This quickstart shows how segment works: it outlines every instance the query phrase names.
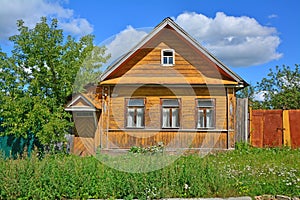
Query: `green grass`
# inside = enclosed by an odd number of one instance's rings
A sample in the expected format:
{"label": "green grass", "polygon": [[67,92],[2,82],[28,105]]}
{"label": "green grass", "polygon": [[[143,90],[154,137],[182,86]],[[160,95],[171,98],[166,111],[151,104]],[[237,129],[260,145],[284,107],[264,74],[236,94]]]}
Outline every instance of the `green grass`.
{"label": "green grass", "polygon": [[[48,155],[40,160],[35,157],[24,159],[8,160],[0,159],[0,199],[32,199],[90,198],[119,198],[130,199],[134,198],[145,199],[180,197],[221,197],[269,194],[281,194],[291,196],[300,196],[300,150],[293,150],[285,148],[265,149],[258,149],[239,144],[237,150],[213,154],[203,157],[195,155],[183,156],[171,164],[161,169],[144,173],[131,173],[119,171],[109,167],[93,157],[87,157],[83,158],[70,155]],[[132,155],[128,155],[125,159],[127,165],[137,165],[133,162]],[[148,159],[139,166],[149,166]],[[102,159],[115,159],[119,157],[112,158],[102,157]],[[121,164],[115,161],[116,165]],[[154,157],[150,157],[153,162]],[[161,159],[163,157],[155,157]]]}

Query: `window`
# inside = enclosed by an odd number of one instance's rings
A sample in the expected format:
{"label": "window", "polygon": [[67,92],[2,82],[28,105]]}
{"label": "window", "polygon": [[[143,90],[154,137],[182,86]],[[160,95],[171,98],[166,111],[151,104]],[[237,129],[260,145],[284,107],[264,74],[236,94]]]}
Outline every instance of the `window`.
{"label": "window", "polygon": [[212,99],[197,99],[197,128],[214,128],[215,126],[215,101]]}
{"label": "window", "polygon": [[145,107],[144,103],[144,99],[128,99],[127,102],[126,125],[127,128],[143,128],[144,126],[144,107]]}
{"label": "window", "polygon": [[178,99],[166,99],[162,100],[162,128],[179,128],[180,124],[179,117],[179,112],[180,110],[179,103]]}
{"label": "window", "polygon": [[83,111],[78,111],[80,112],[76,112],[76,116],[79,117],[93,117],[93,112]]}
{"label": "window", "polygon": [[173,49],[163,49],[161,52],[161,64],[164,66],[173,66],[175,63],[175,53]]}

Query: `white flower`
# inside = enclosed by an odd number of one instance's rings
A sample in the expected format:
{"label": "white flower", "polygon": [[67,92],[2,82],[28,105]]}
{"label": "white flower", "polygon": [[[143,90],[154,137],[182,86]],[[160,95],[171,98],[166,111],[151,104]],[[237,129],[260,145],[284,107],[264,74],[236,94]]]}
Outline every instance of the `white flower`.
{"label": "white flower", "polygon": [[188,184],[184,184],[184,189],[186,190],[190,189],[189,188]]}

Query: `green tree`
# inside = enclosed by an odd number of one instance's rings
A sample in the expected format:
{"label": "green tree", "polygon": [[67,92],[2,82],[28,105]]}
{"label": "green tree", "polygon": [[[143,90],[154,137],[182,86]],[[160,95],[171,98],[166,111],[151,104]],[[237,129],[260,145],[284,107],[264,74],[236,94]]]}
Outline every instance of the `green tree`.
{"label": "green tree", "polygon": [[[19,34],[9,38],[14,43],[14,47],[12,51],[12,55],[9,59],[5,54],[1,53],[1,77],[0,81],[1,87],[1,96],[0,98],[2,110],[0,117],[2,121],[1,125],[4,130],[4,134],[28,137],[27,134],[34,134],[43,145],[51,145],[64,140],[64,136],[69,130],[72,125],[70,122],[70,115],[64,111],[64,106],[71,95],[74,88],[74,82],[78,73],[84,81],[79,81],[82,85],[92,81],[100,74],[100,69],[101,65],[109,56],[105,56],[105,48],[96,47],[93,43],[94,37],[90,35],[82,37],[77,41],[70,36],[64,37],[62,29],[58,29],[56,19],[53,19],[49,25],[46,18],[42,17],[40,21],[32,30],[25,26],[22,20],[17,22]],[[78,91],[83,91],[82,86],[76,86]],[[83,71],[86,73],[79,73]]]}
{"label": "green tree", "polygon": [[264,101],[262,101],[262,107],[266,109],[300,109],[300,72],[299,65],[296,64],[294,69],[288,66],[282,65],[284,66],[280,67],[276,66],[275,72],[271,68],[268,77],[262,79],[261,82],[257,83],[257,91],[264,92]]}
{"label": "green tree", "polygon": [[[276,66],[275,70],[270,69],[268,75],[255,85],[251,85],[241,90],[237,94],[237,98],[248,98],[251,105],[253,109],[300,109],[300,72],[299,65],[296,64],[294,69],[288,66],[283,65],[282,67]],[[263,100],[258,100],[257,97],[258,94],[263,94]]]}
{"label": "green tree", "polygon": [[261,102],[260,101],[256,99],[256,96],[258,92],[256,91],[256,87],[251,84],[248,85],[248,86],[237,92],[237,98],[248,98],[249,103],[252,108],[254,109],[258,109],[262,108]]}

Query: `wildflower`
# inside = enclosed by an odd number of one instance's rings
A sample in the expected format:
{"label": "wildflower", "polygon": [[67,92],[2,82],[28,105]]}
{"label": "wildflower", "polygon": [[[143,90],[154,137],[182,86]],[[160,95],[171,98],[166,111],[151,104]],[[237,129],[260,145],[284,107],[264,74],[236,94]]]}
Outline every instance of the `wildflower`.
{"label": "wildflower", "polygon": [[187,190],[191,187],[187,186],[189,185],[185,183],[184,185],[184,189]]}

